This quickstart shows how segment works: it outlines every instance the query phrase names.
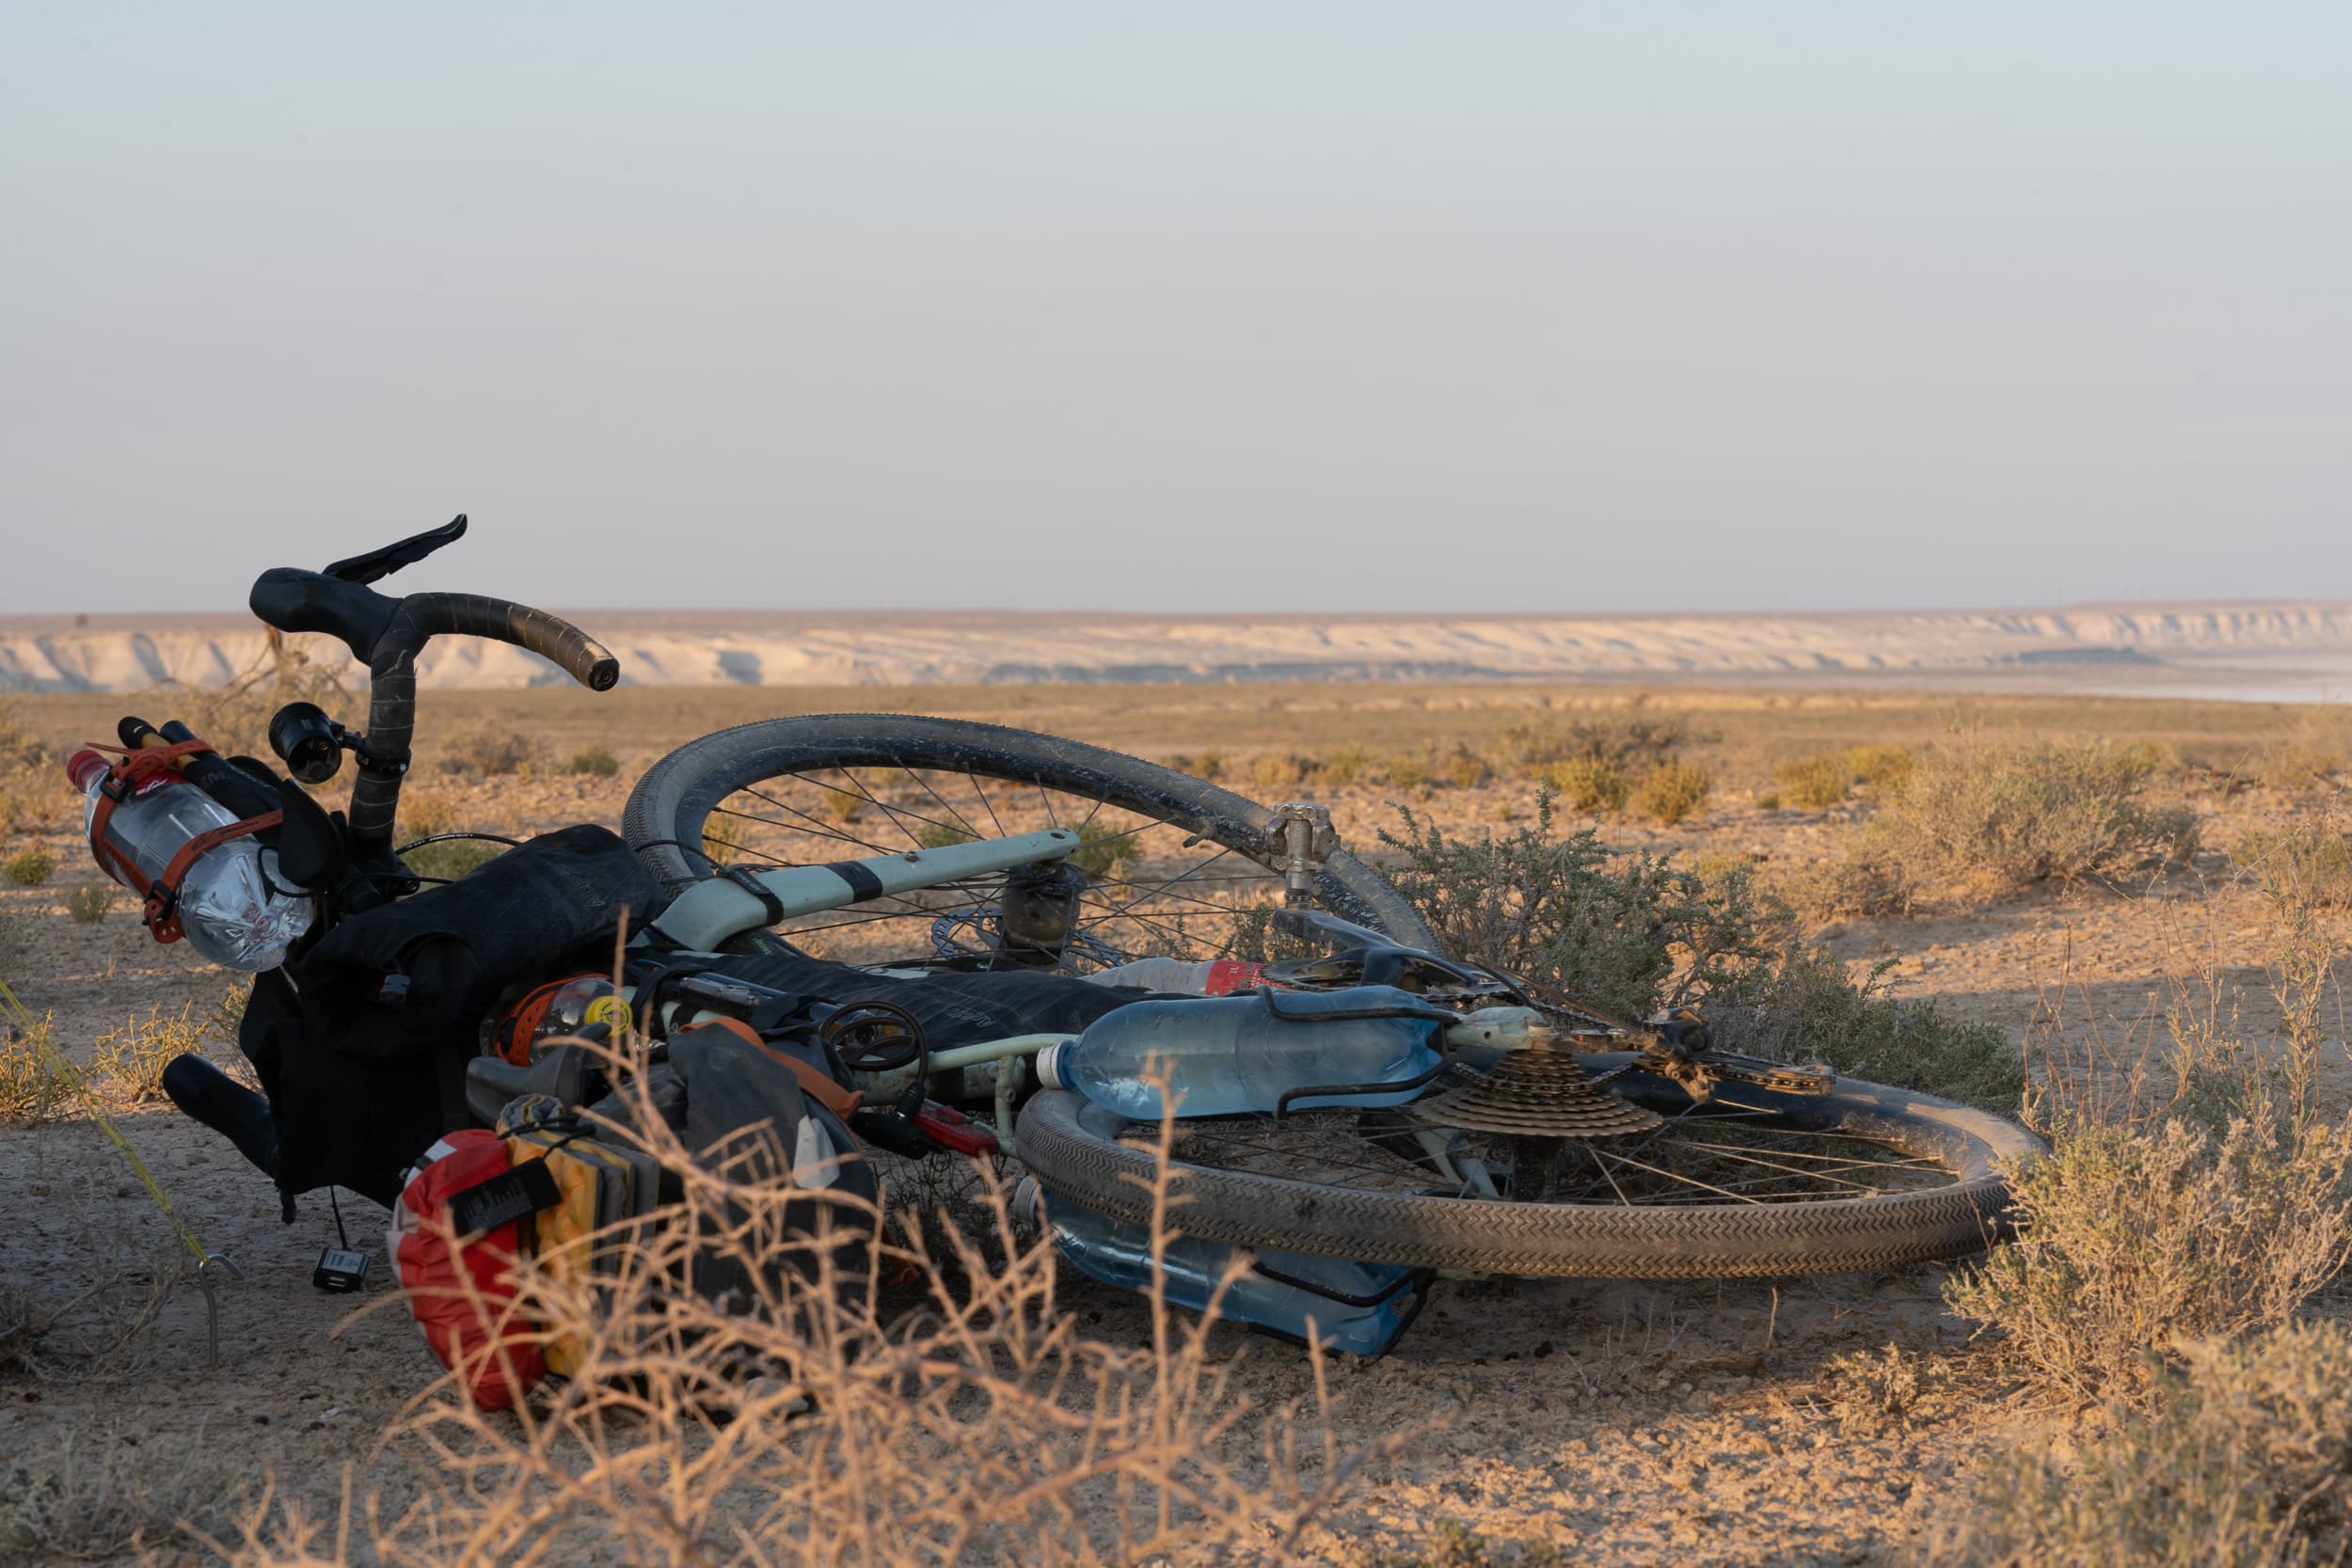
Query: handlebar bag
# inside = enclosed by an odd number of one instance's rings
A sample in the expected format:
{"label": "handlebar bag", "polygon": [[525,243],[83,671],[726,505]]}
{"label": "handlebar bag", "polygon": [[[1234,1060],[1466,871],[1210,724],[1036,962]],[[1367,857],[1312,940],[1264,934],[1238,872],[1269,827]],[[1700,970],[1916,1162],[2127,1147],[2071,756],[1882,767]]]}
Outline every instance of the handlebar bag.
{"label": "handlebar bag", "polygon": [[465,1062],[476,1052],[479,1023],[502,990],[563,962],[601,969],[624,921],[632,930],[658,913],[665,902],[659,884],[616,833],[583,824],[541,835],[452,882],[342,920],[289,967],[258,982],[240,1038],[269,1096],[278,1134],[278,1183],[285,1196],[339,1184],[389,1206],[401,1191],[400,1171],[442,1132],[469,1125],[462,1085]]}

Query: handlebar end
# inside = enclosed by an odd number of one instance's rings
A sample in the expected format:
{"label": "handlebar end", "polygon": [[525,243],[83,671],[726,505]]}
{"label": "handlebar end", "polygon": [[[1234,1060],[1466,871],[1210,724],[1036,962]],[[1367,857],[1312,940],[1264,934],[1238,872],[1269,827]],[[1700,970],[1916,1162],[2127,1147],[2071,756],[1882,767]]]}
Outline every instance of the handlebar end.
{"label": "handlebar end", "polygon": [[604,691],[612,689],[618,684],[620,672],[618,659],[608,655],[594,663],[589,670],[586,683],[592,690]]}

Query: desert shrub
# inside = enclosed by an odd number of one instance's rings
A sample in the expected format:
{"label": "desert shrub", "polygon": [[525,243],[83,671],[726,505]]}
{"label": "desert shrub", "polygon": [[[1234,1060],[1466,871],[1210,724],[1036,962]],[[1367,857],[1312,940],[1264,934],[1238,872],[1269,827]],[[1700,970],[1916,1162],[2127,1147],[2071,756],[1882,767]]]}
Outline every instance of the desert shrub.
{"label": "desert shrub", "polygon": [[442,772],[489,777],[514,775],[529,771],[538,756],[538,745],[533,739],[513,727],[485,722],[455,736],[445,749],[439,763]]}
{"label": "desert shrub", "polygon": [[56,1070],[49,1048],[54,1042],[54,1022],[48,1016],[40,1020],[0,1019],[0,1122],[25,1125],[46,1121],[62,1113],[71,1098],[72,1086]]}
{"label": "desert shrub", "polygon": [[0,774],[21,768],[29,769],[43,766],[48,760],[47,748],[39,735],[23,716],[23,710],[12,700],[0,700]]}
{"label": "desert shrub", "polygon": [[1853,776],[1845,753],[1825,752],[1781,760],[1773,765],[1772,772],[1784,799],[1799,808],[1819,810],[1842,803],[1849,796]]}
{"label": "desert shrub", "polygon": [[1369,749],[1358,743],[1348,742],[1326,753],[1312,765],[1311,773],[1323,782],[1334,786],[1346,786],[1368,781],[1377,771],[1377,758]]}
{"label": "desert shrub", "polygon": [[460,830],[460,815],[455,802],[447,797],[432,793],[410,791],[403,794],[399,808],[399,830],[406,837],[428,837]]}
{"label": "desert shrub", "polygon": [[1500,765],[1518,772],[1537,772],[1559,764],[1582,763],[1604,765],[1623,774],[1635,774],[1675,760],[1681,746],[1692,738],[1679,721],[1670,719],[1628,718],[1571,721],[1562,723],[1537,720],[1507,726],[1499,731],[1489,748]]}
{"label": "desert shrub", "polygon": [[46,880],[56,867],[55,859],[37,847],[27,847],[11,856],[6,863],[5,872],[9,881],[20,886],[38,886]]}
{"label": "desert shrub", "polygon": [[1623,808],[1629,791],[1624,775],[1613,763],[1587,761],[1554,762],[1541,770],[1544,781],[1576,809],[1584,812],[1615,811]]}
{"label": "desert shrub", "polygon": [[80,924],[94,924],[103,918],[114,901],[116,885],[105,881],[93,881],[75,888],[67,895],[66,906],[70,917]]}
{"label": "desert shrub", "polygon": [[915,837],[920,848],[934,849],[972,842],[976,836],[964,828],[952,823],[927,821],[916,831]]}
{"label": "desert shrub", "polygon": [[708,815],[701,833],[703,851],[714,866],[729,864],[743,856],[749,843],[751,824],[742,816],[721,810],[714,810]]}
{"label": "desert shrub", "polygon": [[1451,952],[1487,962],[1553,991],[1619,1015],[1644,1015],[1724,983],[1769,955],[1775,942],[1772,913],[1755,907],[1743,879],[1732,890],[1715,889],[1658,855],[1615,857],[1589,829],[1555,837],[1551,796],[1538,795],[1536,821],[1505,835],[1488,832],[1477,839],[1453,838],[1408,808],[1399,807],[1403,832],[1380,831],[1381,843],[1405,856],[1392,879]]}
{"label": "desert shrub", "polygon": [[[931,1254],[916,1236],[882,1248],[880,1286],[827,1243],[826,1225],[872,1219],[834,1186],[758,1179],[749,1156],[720,1165],[694,1160],[644,1096],[643,1075],[616,1071],[646,1146],[681,1186],[663,1224],[628,1223],[576,1246],[577,1269],[521,1269],[515,1315],[533,1339],[564,1339],[577,1363],[571,1376],[538,1391],[526,1416],[481,1413],[446,1376],[405,1408],[388,1437],[422,1455],[423,1478],[399,1477],[390,1495],[357,1493],[332,1524],[264,1508],[248,1513],[230,1560],[251,1567],[299,1562],[502,1563],[529,1560],[560,1540],[565,1560],[629,1562],[646,1568],[898,1568],[898,1564],[1016,1561],[1048,1567],[1218,1556],[1238,1544],[1285,1559],[1305,1524],[1402,1438],[1348,1453],[1328,1439],[1327,1412],[1252,1408],[1209,1328],[1148,1297],[1150,1345],[1141,1351],[1088,1338],[1057,1299],[1054,1243],[1020,1232],[1002,1189],[987,1184],[988,1236],[945,1232],[949,1253]],[[677,1288],[697,1251],[740,1271],[741,1285],[721,1301]],[[1164,1177],[1149,1196],[1155,1235],[1169,1233],[1170,1192]],[[432,1507],[407,1506],[421,1485]]]}
{"label": "desert shrub", "polygon": [[1778,811],[1782,805],[1782,800],[1777,791],[1767,791],[1756,796],[1755,803],[1759,810],[1768,811]]}
{"label": "desert shrub", "polygon": [[82,1077],[89,1088],[109,1103],[135,1105],[164,1099],[160,1076],[165,1066],[178,1054],[204,1052],[204,1021],[188,1003],[175,1015],[166,1016],[156,1006],[144,1021],[134,1016],[120,1028],[97,1036]]}
{"label": "desert shrub", "polygon": [[1955,1021],[1926,999],[1893,995],[1886,983],[1888,964],[1882,964],[1856,983],[1844,965],[1825,951],[1791,943],[1737,984],[1721,985],[1705,1009],[1714,1037],[1742,1052],[1789,1063],[1825,1062],[1845,1075],[1934,1094],[2003,1114],[2015,1114],[2026,1081],[2024,1054],[1994,1025]]}
{"label": "desert shrub", "polygon": [[1834,1357],[1823,1366],[1819,1387],[1845,1437],[1868,1439],[1886,1436],[1908,1427],[1911,1414],[1931,1381],[1923,1359],[1891,1341],[1878,1351],[1855,1351]]}
{"label": "desert shrub", "polygon": [[1270,789],[1292,789],[1303,783],[1311,765],[1307,759],[1284,753],[1267,753],[1255,759],[1251,768],[1251,779],[1257,785]]}
{"label": "desert shrub", "polygon": [[129,1434],[96,1427],[45,1452],[23,1451],[0,1468],[0,1554],[17,1560],[153,1560],[152,1549],[178,1539],[195,1546],[204,1535],[225,1530],[233,1517],[233,1502],[250,1480],[231,1453],[201,1433]]}
{"label": "desert shrub", "polygon": [[2352,842],[2331,823],[2296,822],[2281,830],[2247,832],[2235,858],[2273,897],[2284,896],[2310,906],[2335,907],[2352,905]]}
{"label": "desert shrub", "polygon": [[2185,808],[2152,808],[2141,796],[2156,762],[2150,750],[2091,741],[1997,742],[1963,735],[1922,755],[1892,800],[1840,860],[1825,864],[1795,891],[1800,902],[1822,915],[1904,912],[1936,891],[1967,883],[2005,890],[2108,877],[2191,856],[2200,845],[2199,818]]}
{"label": "desert shrub", "polygon": [[340,672],[312,658],[305,646],[275,628],[266,628],[264,643],[253,661],[219,688],[158,691],[152,696],[184,705],[183,716],[194,733],[207,739],[221,754],[272,755],[267,743],[267,721],[279,706],[291,702],[310,702],[335,715],[349,705],[352,694],[343,686]]}
{"label": "desert shrub", "polygon": [[1181,753],[1170,755],[1167,760],[1167,766],[1178,771],[1193,775],[1205,781],[1216,782],[1225,774],[1226,758],[1220,753],[1212,752],[1199,754]]}
{"label": "desert shrub", "polygon": [[1690,763],[1670,762],[1659,766],[1643,775],[1631,793],[1631,802],[1638,810],[1663,825],[1672,826],[1682,821],[1702,809],[1712,788],[1712,778],[1705,769]]}
{"label": "desert shrub", "polygon": [[1100,882],[1120,864],[1135,860],[1139,853],[1134,833],[1090,819],[1080,824],[1077,831],[1082,846],[1068,857],[1091,881]]}
{"label": "desert shrub", "polygon": [[1455,788],[1468,789],[1479,787],[1487,782],[1491,775],[1491,768],[1486,760],[1465,743],[1456,742],[1452,745],[1433,748],[1429,761],[1430,775],[1432,779]]}
{"label": "desert shrub", "polygon": [[400,858],[418,877],[443,882],[455,880],[504,852],[508,847],[496,841],[473,839],[450,839],[422,845],[405,851]]}
{"label": "desert shrub", "polygon": [[2053,1568],[2145,1568],[2191,1563],[2240,1568],[2342,1562],[2352,1551],[2352,1335],[2338,1323],[2289,1323],[2243,1342],[2210,1340],[2181,1347],[2182,1372],[2164,1381],[2153,1416],[2123,1415],[2105,1440],[2067,1454],[2047,1442],[1994,1462],[1975,1501],[1938,1557],[1948,1561],[2048,1564]]}
{"label": "desert shrub", "polygon": [[[2050,1154],[2011,1174],[2017,1238],[1951,1281],[1947,1295],[1955,1311],[1998,1330],[2005,1346],[2047,1383],[2084,1399],[2146,1400],[2177,1343],[2282,1327],[2344,1265],[2352,1211],[2352,1116],[2328,1117],[2318,1107],[2315,1012],[2297,1009],[2294,993],[2281,995],[2290,1037],[2275,1052],[2232,1036],[2215,1015],[2177,1003],[2133,1059],[2094,1055],[2101,1036],[2078,1045],[2053,1013],[2039,1016],[2029,1035],[2040,1058],[2026,1101],[2026,1120],[2050,1142]],[[2325,964],[2302,973],[2296,990],[2325,986]]]}
{"label": "desert shrub", "polygon": [[865,796],[853,791],[826,787],[821,790],[821,800],[827,813],[836,821],[846,825],[856,821],[869,802]]}
{"label": "desert shrub", "polygon": [[1432,769],[1426,758],[1417,752],[1392,753],[1382,761],[1379,770],[1391,784],[1401,789],[1419,790],[1428,785],[1432,778]]}
{"label": "desert shrub", "polygon": [[1915,755],[1909,749],[1889,744],[1872,743],[1850,748],[1843,755],[1850,773],[1859,781],[1881,786],[1897,785],[1907,780],[1916,764]]}
{"label": "desert shrub", "polygon": [[565,771],[570,774],[608,778],[616,777],[619,769],[618,759],[606,748],[598,746],[577,751],[565,763]]}

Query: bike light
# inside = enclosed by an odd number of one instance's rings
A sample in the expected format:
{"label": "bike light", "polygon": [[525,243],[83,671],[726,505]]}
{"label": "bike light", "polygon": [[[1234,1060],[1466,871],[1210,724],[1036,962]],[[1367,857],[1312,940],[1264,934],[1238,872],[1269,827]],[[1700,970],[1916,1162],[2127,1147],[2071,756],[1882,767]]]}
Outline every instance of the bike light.
{"label": "bike light", "polygon": [[297,781],[310,785],[329,781],[340,769],[342,759],[341,727],[317,705],[304,701],[285,705],[273,715],[268,727],[268,743]]}

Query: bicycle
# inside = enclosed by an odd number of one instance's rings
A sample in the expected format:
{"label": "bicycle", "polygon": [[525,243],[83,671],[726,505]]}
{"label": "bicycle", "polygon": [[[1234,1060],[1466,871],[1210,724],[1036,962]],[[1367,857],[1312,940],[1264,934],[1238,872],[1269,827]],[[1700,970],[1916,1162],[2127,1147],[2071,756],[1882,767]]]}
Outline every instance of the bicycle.
{"label": "bicycle", "polygon": [[[943,1100],[956,1118],[899,1117],[900,1152],[970,1154],[994,1141],[1050,1191],[1122,1219],[1147,1221],[1155,1130],[1119,1121],[1069,1090],[1035,1087],[1026,1065],[1041,1049],[1142,992],[1092,979],[1149,957],[1217,963],[1265,992],[1387,984],[1453,1019],[1444,1062],[1409,1105],[1184,1120],[1177,1132],[1174,1172],[1186,1232],[1233,1243],[1473,1274],[1604,1277],[1763,1276],[1895,1266],[1981,1251],[2002,1224],[2009,1167],[2040,1147],[2010,1121],[1924,1094],[1742,1057],[1714,1048],[1694,1016],[1644,1023],[1606,1016],[1442,947],[1407,900],[1343,845],[1327,811],[1307,802],[1265,806],[1188,774],[1073,740],[970,721],[885,714],[828,714],[761,721],[695,739],[655,763],[629,794],[621,832],[665,900],[625,954],[624,995],[647,1025],[685,1006],[733,1006],[741,1018],[823,986],[856,1023],[834,1030],[846,1074],[875,1104]],[[619,662],[580,630],[539,610],[469,594],[384,595],[366,586],[463,535],[456,523],[314,573],[280,567],[257,581],[251,608],[269,626],[338,637],[372,672],[367,732],[290,721],[280,755],[299,774],[326,750],[352,750],[360,765],[339,837],[343,904],[402,899],[419,888],[392,839],[415,721],[414,660],[433,635],[479,635],[526,647],[596,690],[618,682]],[[534,1081],[532,1068],[484,1057],[469,1066],[469,1092],[484,1108]],[[949,1041],[913,1013],[985,1018]],[[693,958],[696,990],[661,990],[679,954]]]}

